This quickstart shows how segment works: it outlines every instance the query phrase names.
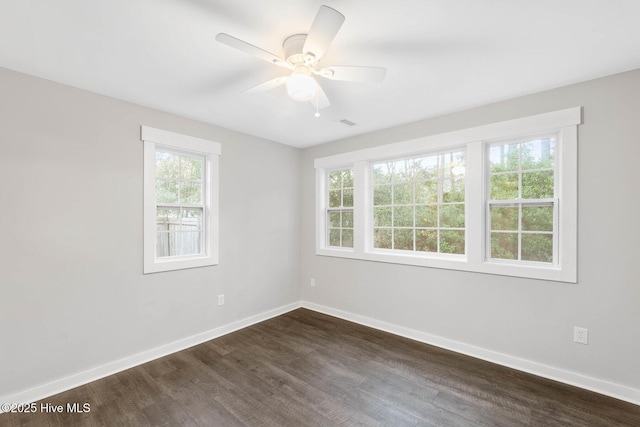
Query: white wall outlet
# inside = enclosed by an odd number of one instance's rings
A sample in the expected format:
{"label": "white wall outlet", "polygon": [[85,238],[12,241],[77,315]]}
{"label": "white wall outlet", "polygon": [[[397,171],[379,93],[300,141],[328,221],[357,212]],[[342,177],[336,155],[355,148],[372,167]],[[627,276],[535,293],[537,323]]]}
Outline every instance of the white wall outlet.
{"label": "white wall outlet", "polygon": [[579,327],[574,327],[574,342],[580,343],[585,345],[588,344],[588,329]]}
{"label": "white wall outlet", "polygon": [[220,306],[224,305],[225,301],[225,297],[224,294],[220,294],[222,295],[218,295],[218,306]]}
{"label": "white wall outlet", "polygon": [[316,285],[315,278],[311,278],[310,281],[310,285],[311,287],[315,287]]}

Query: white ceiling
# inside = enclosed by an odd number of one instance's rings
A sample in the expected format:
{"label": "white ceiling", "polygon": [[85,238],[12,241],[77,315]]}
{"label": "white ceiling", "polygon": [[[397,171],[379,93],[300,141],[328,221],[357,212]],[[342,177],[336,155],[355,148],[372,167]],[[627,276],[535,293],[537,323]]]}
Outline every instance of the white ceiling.
{"label": "white ceiling", "polygon": [[[0,0],[0,66],[297,147],[305,147],[560,86],[633,69],[640,68],[640,0],[321,0],[224,1],[220,0]],[[320,64],[386,66],[388,75],[382,84],[370,84],[320,80],[332,104],[315,119],[313,105],[290,100],[282,87],[262,95],[246,95],[242,91],[270,79],[287,74],[287,70],[254,58],[215,41],[215,35],[223,31],[282,57],[282,41],[289,35],[307,32],[321,4],[338,9],[347,19]],[[345,118],[358,124],[350,128],[338,121]]]}

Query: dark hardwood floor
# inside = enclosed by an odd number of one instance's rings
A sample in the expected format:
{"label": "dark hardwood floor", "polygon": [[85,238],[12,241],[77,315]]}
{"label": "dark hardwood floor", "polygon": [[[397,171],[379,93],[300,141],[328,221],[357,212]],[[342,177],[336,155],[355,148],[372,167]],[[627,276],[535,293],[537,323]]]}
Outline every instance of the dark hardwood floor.
{"label": "dark hardwood floor", "polygon": [[[628,403],[375,330],[304,309],[300,309],[174,354],[57,395],[36,404],[65,405],[65,413],[0,414],[0,426],[118,426],[122,425],[205,426],[450,426],[640,426],[640,406]],[[67,413],[66,403],[90,404],[90,412]]]}

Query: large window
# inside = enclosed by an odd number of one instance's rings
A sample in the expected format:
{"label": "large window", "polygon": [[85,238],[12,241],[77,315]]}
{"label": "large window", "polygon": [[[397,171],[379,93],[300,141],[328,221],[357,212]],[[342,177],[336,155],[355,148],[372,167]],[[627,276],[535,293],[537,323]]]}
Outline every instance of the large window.
{"label": "large window", "polygon": [[554,112],[317,159],[315,163],[317,184],[316,254],[323,255],[571,282],[576,282],[577,260],[577,125],[581,123],[581,109],[578,107]]}
{"label": "large window", "polygon": [[439,154],[371,163],[373,191],[373,248],[401,250],[419,252],[465,254],[465,182],[464,151],[454,151]]}
{"label": "large window", "polygon": [[142,138],[144,142],[144,185],[145,189],[144,218],[144,272],[149,273],[217,264],[217,244],[218,224],[217,205],[219,144],[213,142],[142,126]]}

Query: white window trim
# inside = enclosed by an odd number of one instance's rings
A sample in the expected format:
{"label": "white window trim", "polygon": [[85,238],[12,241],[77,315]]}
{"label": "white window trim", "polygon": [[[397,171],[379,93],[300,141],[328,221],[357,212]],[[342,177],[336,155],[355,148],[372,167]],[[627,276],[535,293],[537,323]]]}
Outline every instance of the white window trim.
{"label": "white window trim", "polygon": [[[219,252],[218,243],[219,230],[218,211],[219,202],[218,198],[219,186],[219,157],[221,153],[221,147],[220,143],[141,125],[141,139],[144,144],[144,234],[144,274],[198,267],[217,265]],[[157,147],[178,150],[194,153],[204,156],[205,160],[206,186],[208,190],[205,195],[205,211],[204,215],[205,229],[204,250],[202,254],[192,256],[156,258],[156,189],[155,152]]]}
{"label": "white window trim", "polygon": [[[577,125],[582,124],[582,110],[580,106],[567,109],[460,130],[316,159],[314,163],[316,170],[316,254],[320,255],[439,268],[576,283],[577,274]],[[372,224],[370,198],[367,193],[370,186],[369,164],[374,161],[421,154],[466,146],[466,213],[465,217],[466,235],[466,255],[404,253],[374,250],[368,231]],[[485,151],[486,144],[497,139],[544,133],[558,131],[559,141],[556,159],[559,164],[556,180],[558,200],[562,203],[558,206],[558,264],[546,265],[489,261],[486,256],[485,227],[486,220]],[[328,247],[325,242],[326,217],[326,171],[339,168],[354,168],[354,249]]]}

